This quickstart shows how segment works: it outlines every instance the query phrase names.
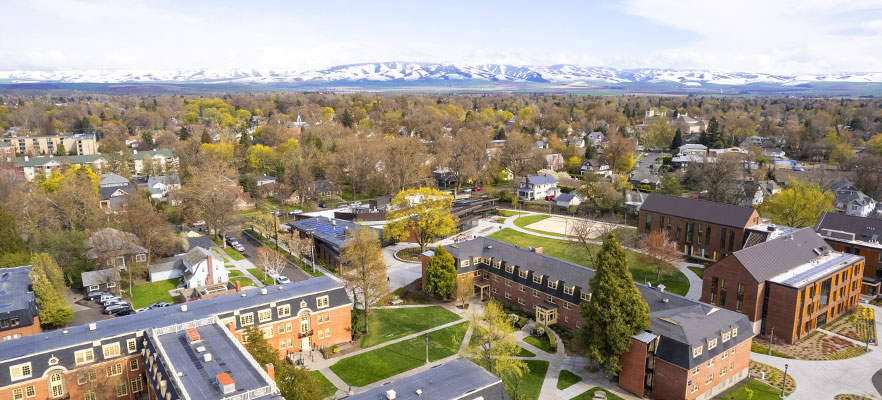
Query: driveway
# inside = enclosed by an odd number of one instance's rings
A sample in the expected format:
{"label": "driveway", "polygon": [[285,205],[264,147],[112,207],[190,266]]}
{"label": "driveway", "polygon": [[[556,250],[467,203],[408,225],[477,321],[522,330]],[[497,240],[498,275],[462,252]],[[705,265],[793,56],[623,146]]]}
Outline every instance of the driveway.
{"label": "driveway", "polygon": [[[245,249],[243,256],[253,265],[257,257],[257,249],[263,246],[263,244],[253,239],[246,235],[243,234],[235,236],[239,242]],[[310,279],[311,275],[289,262],[282,274],[293,281],[298,281]]]}
{"label": "driveway", "polygon": [[648,174],[653,171],[657,171],[658,167],[656,166],[651,169],[648,167],[651,165],[655,165],[657,159],[661,157],[661,152],[646,152],[640,160],[639,164],[635,165],[632,171],[633,173],[642,172]]}
{"label": "driveway", "polygon": [[393,291],[408,284],[421,277],[422,271],[421,263],[417,263],[401,261],[394,257],[395,253],[405,248],[419,246],[414,243],[398,243],[383,248],[382,252],[384,260],[387,266],[387,274],[389,281],[389,290]]}

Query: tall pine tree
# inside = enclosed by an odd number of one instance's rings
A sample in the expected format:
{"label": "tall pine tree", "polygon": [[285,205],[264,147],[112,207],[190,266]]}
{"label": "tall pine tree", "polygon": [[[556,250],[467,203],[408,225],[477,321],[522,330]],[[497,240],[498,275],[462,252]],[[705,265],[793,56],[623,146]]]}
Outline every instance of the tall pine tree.
{"label": "tall pine tree", "polygon": [[63,275],[60,268],[54,260],[47,253],[41,253],[33,256],[31,260],[32,269],[30,276],[33,283],[33,290],[38,303],[39,315],[41,325],[53,328],[57,328],[65,325],[73,319],[73,311],[65,297],[65,289]]}
{"label": "tall pine tree", "polygon": [[594,260],[595,274],[590,280],[591,297],[589,302],[580,304],[580,313],[586,322],[579,332],[579,340],[587,358],[599,365],[607,375],[617,375],[623,368],[619,357],[631,349],[631,336],[649,328],[649,307],[634,284],[632,276],[628,268],[627,254],[618,243],[613,234],[609,234],[605,239],[601,249]]}
{"label": "tall pine tree", "polygon": [[679,148],[682,144],[682,133],[680,128],[677,128],[676,132],[672,141],[671,148],[671,150],[675,150]]}
{"label": "tall pine tree", "polygon": [[17,232],[13,215],[8,212],[0,206],[0,237],[4,238],[0,242],[0,256],[12,253],[17,253],[25,251],[25,244]]}

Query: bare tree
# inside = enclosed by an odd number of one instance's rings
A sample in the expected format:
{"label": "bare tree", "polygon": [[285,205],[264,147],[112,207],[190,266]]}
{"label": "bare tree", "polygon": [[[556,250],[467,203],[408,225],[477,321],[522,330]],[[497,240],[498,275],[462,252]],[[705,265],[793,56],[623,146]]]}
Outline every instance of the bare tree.
{"label": "bare tree", "polygon": [[369,228],[358,228],[351,235],[351,239],[343,247],[342,252],[343,266],[341,275],[345,285],[353,294],[356,299],[360,293],[365,313],[365,320],[364,333],[368,330],[369,311],[372,305],[386,296],[389,291],[385,265],[380,248],[380,241],[376,233]]}
{"label": "bare tree", "polygon": [[227,230],[239,223],[239,214],[235,211],[234,206],[239,190],[238,184],[235,178],[235,171],[225,166],[217,164],[212,166],[203,166],[195,170],[194,174],[182,188],[182,193],[184,213],[190,222],[204,221],[210,232],[212,231],[219,237]]}
{"label": "bare tree", "polygon": [[255,263],[256,266],[264,272],[264,274],[274,277],[278,277],[282,273],[288,262],[284,255],[280,252],[267,247],[263,246],[258,248]]}
{"label": "bare tree", "polygon": [[589,262],[593,265],[595,262],[596,253],[599,249],[600,239],[602,239],[615,230],[616,225],[610,223],[585,219],[574,220],[567,228],[567,234],[575,239],[571,244],[585,253]]}
{"label": "bare tree", "polygon": [[391,192],[398,192],[410,186],[420,183],[427,175],[427,169],[424,162],[426,158],[425,149],[423,145],[418,139],[409,137],[403,137],[386,140],[384,148],[381,157],[382,166],[381,167],[383,174],[387,179],[391,187],[389,188]]}
{"label": "bare tree", "polygon": [[643,236],[640,248],[645,251],[644,256],[657,263],[660,268],[666,270],[676,270],[676,264],[683,260],[684,256],[677,243],[669,238],[667,232],[660,230],[654,230]]}
{"label": "bare tree", "polygon": [[735,203],[739,195],[740,178],[744,169],[742,165],[743,161],[739,154],[724,153],[713,159],[707,157],[701,162],[692,162],[687,169],[685,180],[703,193],[704,198],[711,201],[725,203]]}

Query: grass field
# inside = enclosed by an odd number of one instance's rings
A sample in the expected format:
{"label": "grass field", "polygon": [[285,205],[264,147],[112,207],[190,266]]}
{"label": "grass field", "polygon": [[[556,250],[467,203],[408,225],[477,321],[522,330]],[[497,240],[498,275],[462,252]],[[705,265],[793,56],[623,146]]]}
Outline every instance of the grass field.
{"label": "grass field", "polygon": [[519,353],[515,356],[522,357],[534,357],[537,355],[536,354],[522,347],[518,346],[519,348]]}
{"label": "grass field", "polygon": [[[751,343],[751,352],[768,355],[769,348],[756,343]],[[785,358],[789,359],[793,359],[793,357],[789,355],[782,353],[778,351],[772,350],[771,355],[777,357]]]}
{"label": "grass field", "polygon": [[500,215],[507,217],[525,214],[525,212],[506,210],[499,210]]}
{"label": "grass field", "polygon": [[[407,371],[425,364],[425,337],[416,337],[343,359],[329,368],[346,383],[353,386],[363,386]],[[456,354],[467,329],[468,321],[459,324],[429,333],[429,362],[435,361]]]}
{"label": "grass field", "polygon": [[693,272],[700,278],[704,277],[703,276],[704,268],[693,266],[688,266],[687,268]]}
{"label": "grass field", "polygon": [[583,380],[581,377],[575,374],[570,371],[562,369],[560,373],[558,381],[557,388],[561,390],[565,389]]}
{"label": "grass field", "polygon": [[369,318],[368,334],[363,337],[361,343],[361,348],[366,348],[441,325],[458,320],[459,316],[439,306],[429,307],[399,308],[387,309],[376,309],[371,312]]}
{"label": "grass field", "polygon": [[230,278],[236,277],[243,276],[243,274],[240,270],[232,269],[228,271],[228,273]]}
{"label": "grass field", "polygon": [[137,309],[146,307],[157,302],[164,302],[173,303],[177,300],[167,293],[178,286],[179,279],[171,279],[169,280],[142,284],[134,286],[132,298],[130,300],[133,308]]}
{"label": "grass field", "polygon": [[527,336],[523,340],[527,343],[532,345],[548,353],[554,353],[557,349],[552,349],[548,340],[547,336],[543,336],[542,338],[538,338],[533,336]]}
{"label": "grass field", "polygon": [[[495,239],[525,248],[542,246],[544,254],[582,265],[592,267],[583,248],[574,242],[564,240],[540,237],[519,232],[509,228],[505,228],[488,236]],[[663,271],[660,282],[656,281],[656,267],[643,261],[638,253],[626,250],[628,256],[629,268],[635,281],[640,283],[651,282],[655,287],[659,283],[666,285],[666,290],[679,295],[685,295],[689,288],[689,282],[683,273],[679,271]],[[594,245],[591,250],[596,252],[600,249],[600,245]]]}
{"label": "grass field", "polygon": [[537,215],[532,215],[520,217],[514,220],[514,225],[523,228],[527,226],[540,221],[551,217],[551,215],[539,214],[535,214]]}
{"label": "grass field", "polygon": [[779,399],[780,389],[774,388],[760,381],[754,379],[750,379],[731,390],[716,397],[716,399],[723,399],[748,400],[748,397],[746,389],[751,389],[753,392],[753,396],[750,400],[770,400]]}
{"label": "grass field", "polygon": [[254,283],[250,278],[242,276],[240,277],[236,277],[230,278],[230,282],[239,282],[241,287],[254,286]]}
{"label": "grass field", "polygon": [[243,256],[238,252],[234,249],[230,247],[224,247],[224,251],[231,259],[236,261],[243,260],[246,258]]}
{"label": "grass field", "polygon": [[572,398],[571,400],[589,400],[593,399],[594,394],[598,391],[602,391],[606,393],[608,400],[624,400],[623,398],[617,395],[602,388],[598,387],[595,387],[577,396]]}
{"label": "grass field", "polygon": [[267,275],[261,270],[257,268],[250,268],[246,270],[253,275],[253,276],[259,280],[266,286],[274,285],[275,283],[272,277]]}
{"label": "grass field", "polygon": [[509,392],[509,397],[513,399],[530,399],[528,400],[539,399],[542,385],[549,365],[549,361],[535,360],[525,360],[530,370],[530,371],[521,378],[517,389],[518,391],[517,396],[513,396],[513,393]]}
{"label": "grass field", "polygon": [[319,371],[310,371],[310,375],[311,374],[321,383],[322,387],[322,398],[328,398],[334,396],[337,390],[333,383],[332,383]]}

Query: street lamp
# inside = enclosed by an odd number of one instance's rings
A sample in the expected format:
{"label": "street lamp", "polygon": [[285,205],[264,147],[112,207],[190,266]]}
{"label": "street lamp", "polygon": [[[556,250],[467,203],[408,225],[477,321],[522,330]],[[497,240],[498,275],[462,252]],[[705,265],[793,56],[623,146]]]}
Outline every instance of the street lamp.
{"label": "street lamp", "polygon": [[785,363],[785,367],[784,374],[782,381],[781,388],[781,393],[780,397],[783,398],[785,397],[785,388],[787,373],[788,368],[788,364]]}
{"label": "street lamp", "polygon": [[771,356],[773,342],[774,336],[774,327],[771,327],[771,333],[769,346],[768,355]]}

